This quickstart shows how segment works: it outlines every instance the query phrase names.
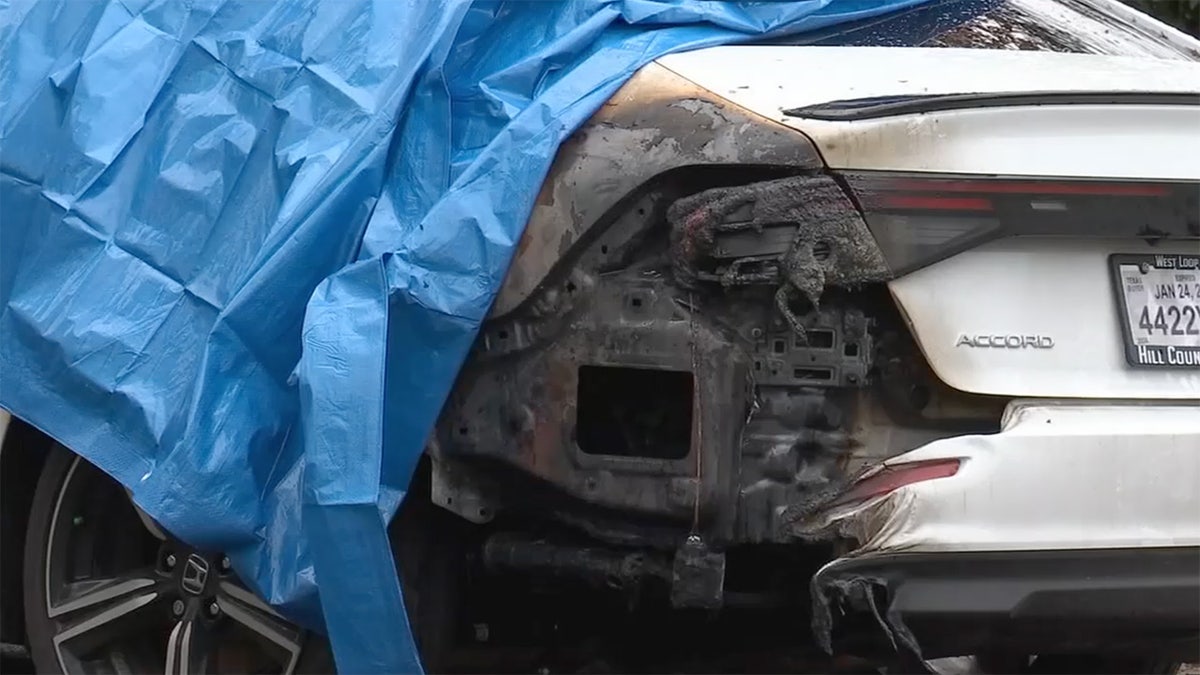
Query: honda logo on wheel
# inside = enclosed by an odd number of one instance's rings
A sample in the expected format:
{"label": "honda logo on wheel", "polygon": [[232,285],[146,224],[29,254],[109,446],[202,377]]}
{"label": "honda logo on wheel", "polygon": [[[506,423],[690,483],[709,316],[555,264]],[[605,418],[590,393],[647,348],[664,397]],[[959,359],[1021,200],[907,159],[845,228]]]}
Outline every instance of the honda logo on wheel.
{"label": "honda logo on wheel", "polygon": [[186,561],[181,578],[181,585],[183,590],[193,595],[200,595],[204,590],[207,584],[210,568],[208,561],[196,554],[191,554]]}

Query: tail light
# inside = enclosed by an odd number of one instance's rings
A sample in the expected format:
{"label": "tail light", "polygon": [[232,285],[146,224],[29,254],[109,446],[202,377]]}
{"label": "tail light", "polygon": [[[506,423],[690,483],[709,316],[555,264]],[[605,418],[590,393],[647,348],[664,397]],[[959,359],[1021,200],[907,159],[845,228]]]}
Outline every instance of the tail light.
{"label": "tail light", "polygon": [[1200,182],[1046,180],[859,172],[840,174],[840,179],[856,201],[891,268],[897,275],[920,268],[992,239],[1010,236],[1071,236],[1157,239],[1200,237]]}
{"label": "tail light", "polygon": [[835,501],[832,506],[847,506],[859,503],[888,494],[904,486],[936,479],[954,476],[960,468],[962,459],[954,458],[901,463],[886,465],[875,473],[869,474],[852,485],[850,489]]}

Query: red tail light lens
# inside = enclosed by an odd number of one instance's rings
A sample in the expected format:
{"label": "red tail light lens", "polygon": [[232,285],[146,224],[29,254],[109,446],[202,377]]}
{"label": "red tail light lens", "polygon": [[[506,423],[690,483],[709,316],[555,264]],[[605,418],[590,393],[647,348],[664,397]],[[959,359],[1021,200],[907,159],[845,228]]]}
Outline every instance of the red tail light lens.
{"label": "red tail light lens", "polygon": [[918,195],[885,195],[880,198],[878,205],[881,209],[894,210],[970,211],[993,211],[993,204],[989,199],[980,197],[968,197],[941,195],[934,196]]}
{"label": "red tail light lens", "polygon": [[885,495],[905,486],[920,482],[953,476],[959,471],[962,459],[952,458],[886,465],[883,469],[858,481],[844,494],[834,502],[833,506],[843,506],[863,502],[873,498]]}

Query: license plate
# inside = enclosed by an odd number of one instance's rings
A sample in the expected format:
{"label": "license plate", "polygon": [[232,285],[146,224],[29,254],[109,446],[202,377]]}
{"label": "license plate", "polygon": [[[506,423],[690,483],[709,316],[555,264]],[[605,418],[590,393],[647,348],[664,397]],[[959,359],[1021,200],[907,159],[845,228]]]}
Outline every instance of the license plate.
{"label": "license plate", "polygon": [[1183,367],[1200,368],[1200,255],[1180,254],[1115,254],[1110,258],[1119,306],[1125,351],[1129,364],[1136,367]]}

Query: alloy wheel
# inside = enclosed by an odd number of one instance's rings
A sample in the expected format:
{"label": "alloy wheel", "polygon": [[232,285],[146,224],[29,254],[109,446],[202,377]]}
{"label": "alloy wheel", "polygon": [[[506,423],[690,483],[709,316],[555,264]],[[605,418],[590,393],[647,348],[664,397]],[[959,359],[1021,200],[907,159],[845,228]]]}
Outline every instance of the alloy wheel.
{"label": "alloy wheel", "polygon": [[165,532],[135,506],[117,482],[77,456],[58,448],[69,456],[55,468],[53,457],[38,488],[42,509],[36,496],[26,553],[26,611],[31,641],[38,671],[53,669],[69,673],[272,673],[290,675],[296,671],[306,633],[280,616],[238,581],[227,558],[218,553],[196,550]]}

